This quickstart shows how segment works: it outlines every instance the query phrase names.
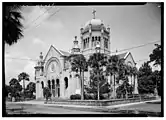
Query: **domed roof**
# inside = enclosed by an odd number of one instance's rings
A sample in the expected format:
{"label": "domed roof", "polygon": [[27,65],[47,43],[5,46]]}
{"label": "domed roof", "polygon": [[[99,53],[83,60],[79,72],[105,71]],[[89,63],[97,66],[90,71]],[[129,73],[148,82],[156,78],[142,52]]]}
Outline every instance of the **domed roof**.
{"label": "domed roof", "polygon": [[85,24],[84,29],[85,29],[89,27],[89,24],[93,25],[92,26],[92,27],[96,27],[94,26],[98,27],[102,25],[102,23],[103,25],[102,20],[98,19],[93,19],[89,21]]}

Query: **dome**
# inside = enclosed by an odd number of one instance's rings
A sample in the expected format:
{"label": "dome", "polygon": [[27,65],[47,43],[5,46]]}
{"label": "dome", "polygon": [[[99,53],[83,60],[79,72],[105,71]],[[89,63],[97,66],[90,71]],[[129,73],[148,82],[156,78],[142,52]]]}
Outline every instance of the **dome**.
{"label": "dome", "polygon": [[100,27],[102,24],[102,20],[98,19],[93,19],[89,21],[85,24],[84,29],[85,29],[89,27],[89,23],[90,25],[91,23],[92,27]]}

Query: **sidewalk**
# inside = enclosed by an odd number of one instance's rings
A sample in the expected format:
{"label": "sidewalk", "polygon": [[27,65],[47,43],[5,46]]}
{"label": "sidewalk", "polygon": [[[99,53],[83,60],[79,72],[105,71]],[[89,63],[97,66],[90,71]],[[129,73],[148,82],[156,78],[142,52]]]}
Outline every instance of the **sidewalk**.
{"label": "sidewalk", "polygon": [[10,102],[8,103],[15,104],[26,104],[37,105],[41,105],[53,107],[59,107],[74,108],[80,108],[95,109],[106,109],[104,110],[109,109],[110,109],[122,107],[133,105],[146,103],[147,102],[157,102],[162,100],[160,99],[156,99],[158,100],[145,101],[141,102],[129,103],[116,105],[108,106],[91,106],[77,105],[72,105],[58,104],[44,104],[44,101],[31,101],[17,102]]}

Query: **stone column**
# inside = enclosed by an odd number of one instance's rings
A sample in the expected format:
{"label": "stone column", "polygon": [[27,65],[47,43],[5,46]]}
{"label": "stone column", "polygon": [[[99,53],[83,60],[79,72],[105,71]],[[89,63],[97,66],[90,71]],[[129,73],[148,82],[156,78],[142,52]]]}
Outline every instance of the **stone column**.
{"label": "stone column", "polygon": [[137,76],[135,76],[135,83],[134,90],[134,94],[138,94],[138,83]]}
{"label": "stone column", "polygon": [[64,82],[63,78],[60,78],[60,97],[63,98],[64,96]]}
{"label": "stone column", "polygon": [[39,91],[40,93],[39,84],[40,84],[39,80],[36,80],[36,99],[40,98],[40,94]]}

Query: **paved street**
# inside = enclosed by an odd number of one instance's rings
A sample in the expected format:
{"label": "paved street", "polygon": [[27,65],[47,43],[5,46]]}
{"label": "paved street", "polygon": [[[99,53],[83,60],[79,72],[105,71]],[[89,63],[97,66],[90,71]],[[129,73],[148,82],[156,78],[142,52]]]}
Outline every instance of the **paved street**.
{"label": "paved street", "polygon": [[[7,106],[7,108],[11,109],[15,108],[15,109],[23,107],[24,108],[23,111],[25,111],[31,114],[36,114],[34,113],[41,114],[107,114],[109,113],[99,112],[94,112],[88,111],[78,110],[78,109],[76,110],[67,108],[52,106],[36,105],[31,105],[27,104],[21,105],[23,104],[12,104],[8,103]],[[14,113],[8,112],[12,114]]]}

